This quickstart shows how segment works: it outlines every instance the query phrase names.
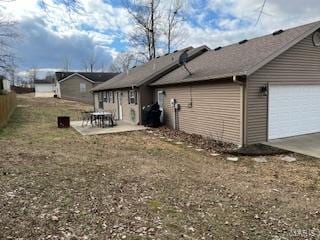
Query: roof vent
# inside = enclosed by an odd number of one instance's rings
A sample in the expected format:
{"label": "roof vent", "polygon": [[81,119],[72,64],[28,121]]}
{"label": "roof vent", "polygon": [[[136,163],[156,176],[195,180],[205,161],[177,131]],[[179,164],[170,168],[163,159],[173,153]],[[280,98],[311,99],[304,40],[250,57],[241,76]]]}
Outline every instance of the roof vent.
{"label": "roof vent", "polygon": [[214,51],[217,51],[222,49],[222,47],[220,46],[216,48],[215,47]]}
{"label": "roof vent", "polygon": [[272,33],[273,36],[279,35],[285,31],[281,29]]}
{"label": "roof vent", "polygon": [[243,40],[239,42],[240,45],[245,43],[249,41],[246,39]]}

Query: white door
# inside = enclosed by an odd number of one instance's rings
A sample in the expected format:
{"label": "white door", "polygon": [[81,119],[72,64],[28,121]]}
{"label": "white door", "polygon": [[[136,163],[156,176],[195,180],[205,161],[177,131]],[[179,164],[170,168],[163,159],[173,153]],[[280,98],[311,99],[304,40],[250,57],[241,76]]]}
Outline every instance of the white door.
{"label": "white door", "polygon": [[269,140],[294,136],[313,133],[320,132],[320,85],[270,85],[269,90],[269,124],[268,128]]}
{"label": "white door", "polygon": [[165,94],[164,96],[164,91],[158,91],[158,97],[157,101],[160,107],[161,113],[160,118],[160,122],[163,123],[164,123],[164,100]]}
{"label": "white door", "polygon": [[117,96],[118,112],[118,120],[123,120],[123,114],[122,101],[122,97],[121,92],[117,92]]}

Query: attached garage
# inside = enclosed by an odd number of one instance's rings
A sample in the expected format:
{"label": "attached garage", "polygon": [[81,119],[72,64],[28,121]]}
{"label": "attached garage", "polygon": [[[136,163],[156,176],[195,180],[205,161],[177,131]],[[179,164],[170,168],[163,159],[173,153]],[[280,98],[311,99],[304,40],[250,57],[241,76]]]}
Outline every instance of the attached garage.
{"label": "attached garage", "polygon": [[[205,53],[151,84],[154,88],[155,99],[160,88],[166,93],[165,100],[176,99],[181,106],[178,111],[179,129],[190,133],[195,133],[206,136],[210,136],[219,140],[219,136],[213,136],[212,132],[224,133],[223,141],[244,145],[260,143],[281,138],[320,132],[320,22],[316,22],[285,30],[280,30],[268,35],[249,40],[244,40],[228,46],[216,48]],[[168,125],[172,127],[172,110],[167,104],[164,108],[164,115],[169,117]],[[237,89],[237,97],[232,90]],[[190,105],[190,98],[194,102]],[[191,89],[193,93],[191,98],[190,93]],[[198,103],[194,96],[198,97]]]}
{"label": "attached garage", "polygon": [[269,140],[313,133],[320,132],[320,85],[269,85],[269,118],[268,135]]}

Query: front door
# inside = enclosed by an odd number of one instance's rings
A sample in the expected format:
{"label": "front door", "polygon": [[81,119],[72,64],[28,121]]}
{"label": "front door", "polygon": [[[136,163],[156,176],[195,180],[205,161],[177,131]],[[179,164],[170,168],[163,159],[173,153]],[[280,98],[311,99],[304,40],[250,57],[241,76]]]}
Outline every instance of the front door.
{"label": "front door", "polygon": [[118,115],[118,120],[123,120],[123,116],[122,101],[122,96],[121,92],[117,92],[117,100],[118,110],[117,117]]}

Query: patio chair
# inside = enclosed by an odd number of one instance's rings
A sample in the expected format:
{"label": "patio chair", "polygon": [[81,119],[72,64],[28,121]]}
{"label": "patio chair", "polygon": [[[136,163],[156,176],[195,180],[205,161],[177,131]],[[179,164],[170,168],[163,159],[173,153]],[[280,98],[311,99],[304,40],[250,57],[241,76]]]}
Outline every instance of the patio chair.
{"label": "patio chair", "polygon": [[116,126],[117,124],[117,119],[116,115],[117,115],[115,110],[112,110],[114,111],[110,111],[112,112],[112,116],[113,126]]}
{"label": "patio chair", "polygon": [[114,126],[115,124],[114,115],[114,111],[112,110],[106,110],[106,112],[108,112],[112,113],[111,117],[109,116],[105,116],[103,119],[103,127],[106,127],[106,123],[108,126]]}
{"label": "patio chair", "polygon": [[83,111],[85,112],[81,112],[82,124],[82,128],[85,124],[86,127],[90,121],[91,123],[91,112],[87,111]]}

